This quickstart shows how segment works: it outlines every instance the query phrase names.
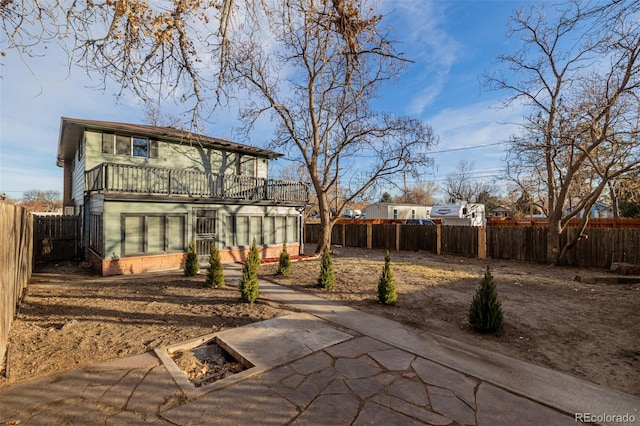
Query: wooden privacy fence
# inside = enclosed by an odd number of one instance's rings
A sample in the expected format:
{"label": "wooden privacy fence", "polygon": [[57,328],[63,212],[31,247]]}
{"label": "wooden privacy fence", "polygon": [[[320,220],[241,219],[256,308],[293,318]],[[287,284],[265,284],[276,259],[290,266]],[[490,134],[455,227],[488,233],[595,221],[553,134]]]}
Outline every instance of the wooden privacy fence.
{"label": "wooden privacy fence", "polygon": [[[332,243],[350,247],[413,251],[423,250],[438,254],[447,254],[471,257],[515,260],[546,263],[547,238],[548,226],[492,226],[488,227],[385,224],[358,224],[338,223],[332,228]],[[612,262],[621,262],[640,264],[640,228],[613,228],[589,227],[584,232],[585,238],[581,239],[568,255],[568,263],[573,266],[586,267],[609,268]],[[317,243],[319,236],[320,224],[305,224],[305,243]],[[578,229],[569,227],[563,239],[562,244],[575,235]]]}
{"label": "wooden privacy fence", "polygon": [[24,208],[0,201],[0,337],[0,363],[7,352],[7,343],[10,326],[15,314],[17,304],[21,299],[32,272],[33,238],[33,222],[32,217]]}
{"label": "wooden privacy fence", "polygon": [[52,261],[74,259],[78,257],[80,244],[79,231],[79,216],[36,216],[34,219],[34,252],[36,261]]}

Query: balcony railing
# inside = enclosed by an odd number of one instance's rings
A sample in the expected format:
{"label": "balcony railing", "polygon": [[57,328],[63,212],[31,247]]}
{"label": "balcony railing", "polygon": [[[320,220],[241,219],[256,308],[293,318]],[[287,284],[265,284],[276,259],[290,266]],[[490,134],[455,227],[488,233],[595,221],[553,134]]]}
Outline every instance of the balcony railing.
{"label": "balcony railing", "polygon": [[203,172],[161,168],[145,167],[107,163],[103,163],[85,173],[85,187],[88,192],[97,191],[139,194],[212,198],[221,199],[264,201],[270,201],[302,204],[308,202],[308,187],[305,183],[225,174],[207,173]]}

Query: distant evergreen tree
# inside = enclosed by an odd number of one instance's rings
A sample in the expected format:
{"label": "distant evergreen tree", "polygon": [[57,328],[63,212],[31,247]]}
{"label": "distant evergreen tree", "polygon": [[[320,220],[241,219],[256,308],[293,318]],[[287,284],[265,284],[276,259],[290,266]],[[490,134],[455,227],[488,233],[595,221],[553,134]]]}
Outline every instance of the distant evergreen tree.
{"label": "distant evergreen tree", "polygon": [[332,260],[328,246],[325,246],[322,253],[321,264],[321,268],[320,275],[318,281],[318,285],[323,288],[329,290],[333,288],[335,283],[335,276],[333,268]]}
{"label": "distant evergreen tree", "polygon": [[210,253],[210,268],[208,272],[207,277],[206,283],[207,287],[215,288],[222,287],[225,285],[223,269],[222,268],[221,260],[219,251],[217,247],[217,243],[213,240]]}
{"label": "distant evergreen tree", "polygon": [[291,262],[290,257],[287,251],[286,243],[283,243],[283,247],[279,259],[279,264],[277,269],[276,274],[284,276],[290,275],[291,271]]}
{"label": "distant evergreen tree", "polygon": [[261,263],[259,253],[255,239],[254,239],[243,268],[240,284],[241,299],[243,302],[252,304],[259,296],[259,286],[257,274],[257,271]]}
{"label": "distant evergreen tree", "polygon": [[199,264],[198,257],[196,249],[195,241],[196,240],[192,239],[188,247],[186,258],[185,267],[184,272],[185,276],[195,276],[199,271]]}
{"label": "distant evergreen tree", "polygon": [[477,331],[484,333],[498,332],[502,330],[504,325],[502,308],[498,296],[496,287],[488,266],[487,266],[485,274],[475,295],[469,309],[469,321],[471,326]]}
{"label": "distant evergreen tree", "polygon": [[379,282],[378,287],[378,297],[380,302],[387,305],[391,305],[396,303],[397,299],[396,288],[390,267],[390,255],[387,249],[385,257],[385,262]]}

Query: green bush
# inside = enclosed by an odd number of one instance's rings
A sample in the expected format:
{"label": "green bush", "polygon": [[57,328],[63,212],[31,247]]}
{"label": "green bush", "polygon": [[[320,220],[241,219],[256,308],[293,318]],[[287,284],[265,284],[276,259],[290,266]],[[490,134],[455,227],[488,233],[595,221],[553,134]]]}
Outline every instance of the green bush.
{"label": "green bush", "polygon": [[199,264],[198,257],[196,249],[195,241],[193,238],[189,244],[187,252],[184,272],[185,276],[195,276],[199,271]]}
{"label": "green bush", "polygon": [[325,246],[322,253],[321,264],[321,268],[318,283],[319,286],[328,290],[333,289],[335,282],[335,276],[333,268],[332,260],[328,246]]}
{"label": "green bush", "polygon": [[290,257],[287,251],[286,244],[287,243],[283,243],[283,248],[280,254],[279,260],[279,264],[276,273],[278,275],[289,276],[291,272],[291,262]]}
{"label": "green bush", "polygon": [[259,296],[259,286],[257,274],[257,270],[261,263],[259,254],[255,239],[254,239],[245,263],[243,267],[242,276],[240,283],[241,301],[252,304]]}
{"label": "green bush", "polygon": [[397,299],[396,288],[390,267],[390,256],[389,251],[386,251],[385,259],[385,263],[382,272],[378,285],[378,296],[379,302],[388,305],[392,305],[396,303]]}
{"label": "green bush", "polygon": [[477,331],[482,333],[501,332],[504,325],[502,308],[498,296],[496,287],[488,266],[487,266],[485,274],[475,295],[469,309],[469,321],[471,326]]}
{"label": "green bush", "polygon": [[222,268],[221,260],[219,251],[217,247],[217,243],[213,240],[211,248],[209,262],[210,260],[210,268],[207,275],[206,286],[213,288],[223,287],[225,285],[223,269]]}

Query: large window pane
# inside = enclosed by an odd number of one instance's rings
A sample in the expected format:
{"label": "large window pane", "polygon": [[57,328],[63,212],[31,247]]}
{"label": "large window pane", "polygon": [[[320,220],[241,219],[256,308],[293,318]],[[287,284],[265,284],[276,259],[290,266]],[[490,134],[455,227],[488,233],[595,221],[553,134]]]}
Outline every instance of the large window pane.
{"label": "large window pane", "polygon": [[116,135],[116,154],[123,155],[131,155],[131,138],[127,136],[120,135]]}
{"label": "large window pane", "polygon": [[114,142],[115,134],[103,133],[102,136],[102,153],[109,154],[113,154],[114,152]]}
{"label": "large window pane", "polygon": [[238,216],[234,219],[236,219],[236,246],[249,246],[251,242],[249,240],[249,217],[243,216]]}
{"label": "large window pane", "polygon": [[252,242],[255,239],[257,245],[262,245],[263,243],[262,221],[262,217],[250,217],[250,231],[251,233],[250,238]]}
{"label": "large window pane", "polygon": [[285,241],[285,217],[276,217],[275,220],[275,233],[276,239],[275,243],[278,244],[282,244],[287,241]]}
{"label": "large window pane", "polygon": [[298,240],[298,218],[294,216],[291,216],[287,217],[287,241],[288,243],[297,242]]}
{"label": "large window pane", "polygon": [[164,217],[156,216],[151,216],[147,218],[147,252],[151,253],[158,252],[164,252],[165,248],[165,234]]}
{"label": "large window pane", "polygon": [[138,157],[142,157],[149,158],[149,148],[148,139],[144,138],[134,137],[133,140],[133,148],[132,155]]}
{"label": "large window pane", "polygon": [[225,231],[223,245],[227,247],[233,247],[235,243],[234,242],[234,235],[233,216],[223,216],[224,226]]}
{"label": "large window pane", "polygon": [[275,244],[275,232],[274,217],[264,217],[264,244]]}
{"label": "large window pane", "polygon": [[166,219],[168,219],[168,251],[184,251],[186,247],[185,240],[185,216],[170,216]]}
{"label": "large window pane", "polygon": [[144,253],[144,217],[140,216],[125,216],[125,227],[124,231],[125,235],[125,244],[124,251],[126,255],[136,254]]}

